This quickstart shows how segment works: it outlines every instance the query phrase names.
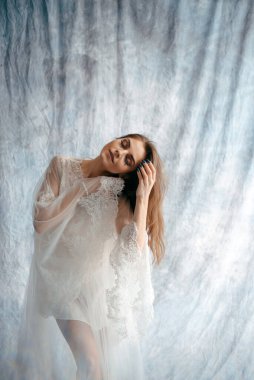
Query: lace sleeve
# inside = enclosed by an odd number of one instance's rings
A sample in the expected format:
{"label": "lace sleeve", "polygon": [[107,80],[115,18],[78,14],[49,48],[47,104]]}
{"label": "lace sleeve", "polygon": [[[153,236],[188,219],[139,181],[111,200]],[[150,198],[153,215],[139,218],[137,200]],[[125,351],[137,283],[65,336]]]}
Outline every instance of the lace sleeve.
{"label": "lace sleeve", "polygon": [[132,221],[123,227],[119,235],[113,250],[110,254],[110,263],[113,267],[115,279],[113,287],[106,290],[106,296],[108,311],[108,317],[115,330],[121,339],[129,337],[136,339],[145,334],[148,326],[153,318],[154,314],[153,306],[154,294],[151,278],[151,273],[149,259],[148,237],[146,233],[146,240],[142,251],[137,244],[137,227],[136,222]]}
{"label": "lace sleeve", "polygon": [[32,213],[34,229],[38,233],[43,233],[60,223],[66,216],[70,214],[71,207],[75,205],[76,200],[80,198],[87,191],[82,181],[76,181],[69,187],[59,193],[60,183],[63,172],[64,164],[64,156],[54,156],[36,185],[33,194],[33,206]]}

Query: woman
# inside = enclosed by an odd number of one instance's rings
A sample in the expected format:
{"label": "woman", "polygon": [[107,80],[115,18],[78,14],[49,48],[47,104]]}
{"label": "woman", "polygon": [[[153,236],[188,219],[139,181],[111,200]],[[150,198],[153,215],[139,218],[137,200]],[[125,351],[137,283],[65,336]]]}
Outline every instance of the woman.
{"label": "woman", "polygon": [[153,317],[153,307],[154,295],[151,279],[151,264],[149,254],[149,246],[153,254],[154,262],[160,262],[164,254],[162,203],[166,188],[166,184],[161,161],[154,145],[147,137],[139,134],[129,134],[117,138],[105,145],[97,157],[82,159],[55,155],[34,189],[33,200],[34,252],[27,285],[16,360],[16,379],[107,380],[140,380],[144,378],[140,345],[140,338],[145,333]]}

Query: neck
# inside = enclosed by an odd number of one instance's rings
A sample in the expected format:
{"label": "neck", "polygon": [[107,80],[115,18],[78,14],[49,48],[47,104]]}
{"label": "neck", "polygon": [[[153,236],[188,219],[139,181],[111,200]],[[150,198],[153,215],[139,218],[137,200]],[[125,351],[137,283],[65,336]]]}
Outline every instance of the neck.
{"label": "neck", "polygon": [[100,156],[97,156],[97,157],[93,159],[83,160],[81,164],[82,170],[85,176],[89,178],[93,177],[102,176],[112,176],[112,174],[105,170],[102,164]]}

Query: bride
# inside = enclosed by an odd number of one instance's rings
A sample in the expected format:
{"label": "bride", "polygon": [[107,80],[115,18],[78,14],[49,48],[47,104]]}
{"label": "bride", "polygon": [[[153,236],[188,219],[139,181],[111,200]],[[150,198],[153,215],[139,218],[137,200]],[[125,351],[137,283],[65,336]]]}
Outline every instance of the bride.
{"label": "bride", "polygon": [[32,213],[34,230],[34,250],[23,305],[22,319],[20,324],[15,367],[15,379],[58,380],[144,380],[144,372],[140,344],[142,336],[146,333],[154,315],[153,305],[154,293],[151,278],[151,252],[153,257],[153,262],[159,264],[164,255],[164,222],[162,212],[162,204],[166,189],[166,181],[162,163],[154,143],[142,134],[128,134],[117,138],[105,145],[98,156],[94,158],[77,158],[59,155],[53,157],[34,188]]}

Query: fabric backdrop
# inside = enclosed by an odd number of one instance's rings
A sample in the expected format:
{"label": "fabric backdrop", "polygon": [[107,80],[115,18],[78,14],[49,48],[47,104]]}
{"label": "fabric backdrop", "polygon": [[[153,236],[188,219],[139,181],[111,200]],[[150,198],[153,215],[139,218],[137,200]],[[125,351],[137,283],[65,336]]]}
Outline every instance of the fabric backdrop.
{"label": "fabric backdrop", "polygon": [[76,0],[0,0],[0,53],[1,197],[1,324],[0,335],[1,379],[11,379],[17,331],[30,262],[33,252],[33,229],[31,217],[31,193],[39,177],[53,155],[60,154],[78,157],[96,157],[105,143],[122,134],[133,132],[143,133],[156,143],[169,176],[169,188],[164,207],[166,227],[166,255],[161,265],[153,271],[153,280],[155,291],[155,321],[142,343],[147,380],[252,380],[254,376],[254,261],[253,257],[254,197],[254,106],[254,2],[250,0],[117,0],[100,1]]}

